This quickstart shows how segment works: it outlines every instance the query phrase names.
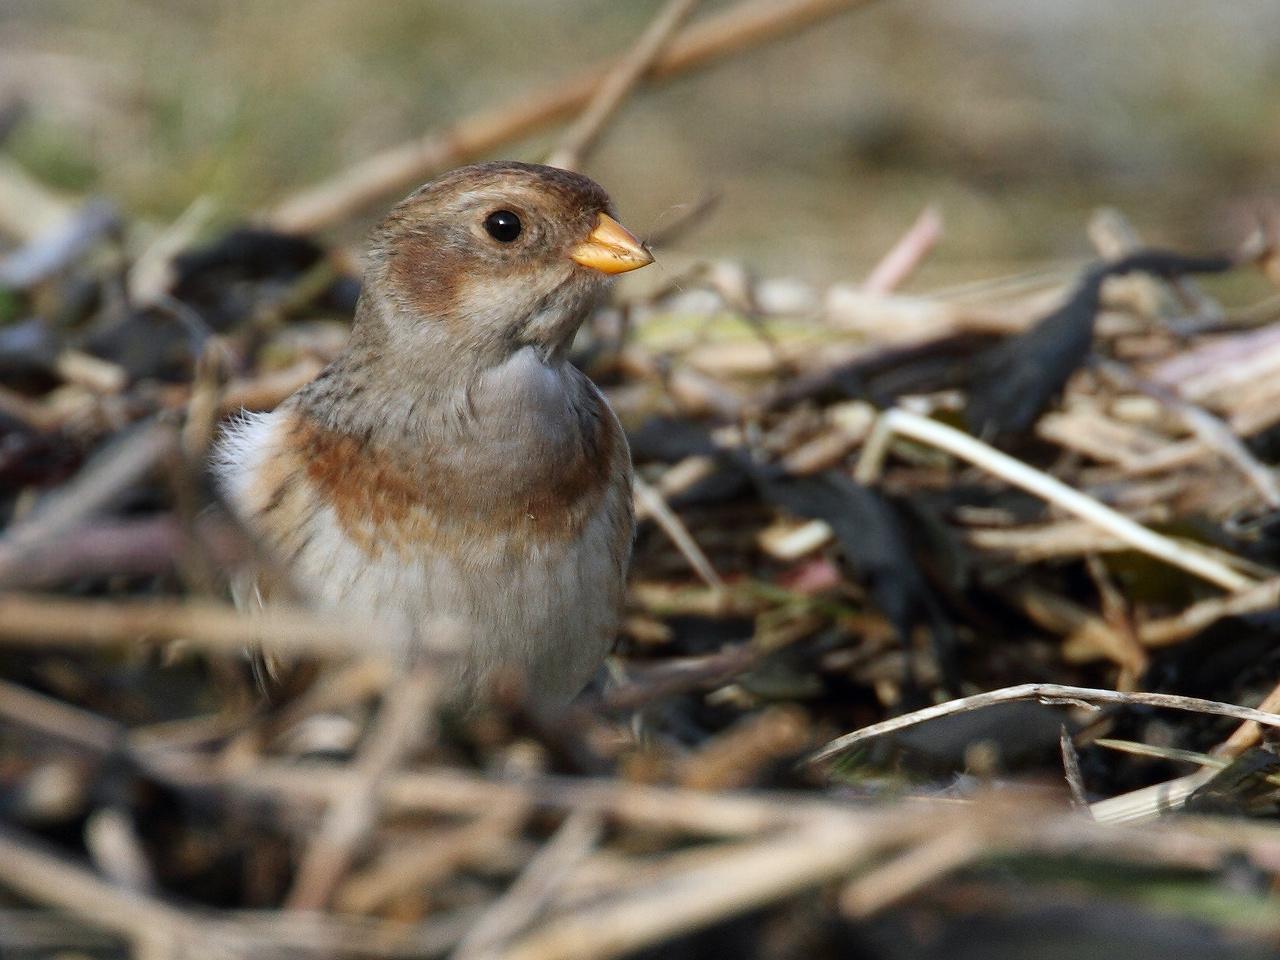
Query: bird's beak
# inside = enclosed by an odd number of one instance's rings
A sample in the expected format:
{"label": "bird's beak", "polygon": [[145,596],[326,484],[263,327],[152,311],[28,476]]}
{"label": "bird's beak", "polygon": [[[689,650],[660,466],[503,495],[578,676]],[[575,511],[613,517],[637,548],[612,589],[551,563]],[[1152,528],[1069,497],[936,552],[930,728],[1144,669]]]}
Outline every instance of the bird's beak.
{"label": "bird's beak", "polygon": [[599,213],[595,227],[584,241],[573,248],[570,254],[571,259],[579,264],[607,274],[619,274],[640,268],[654,262],[654,258],[641,241],[614,219],[604,213]]}

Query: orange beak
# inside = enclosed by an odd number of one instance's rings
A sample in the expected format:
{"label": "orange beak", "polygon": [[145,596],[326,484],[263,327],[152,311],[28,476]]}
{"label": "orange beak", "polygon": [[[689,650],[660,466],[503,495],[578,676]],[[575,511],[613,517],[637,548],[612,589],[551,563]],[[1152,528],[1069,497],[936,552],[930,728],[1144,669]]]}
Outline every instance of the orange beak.
{"label": "orange beak", "polygon": [[595,227],[584,241],[576,245],[570,253],[570,258],[579,264],[606,274],[619,274],[640,268],[654,262],[654,258],[641,241],[615,220],[604,213],[600,213]]}

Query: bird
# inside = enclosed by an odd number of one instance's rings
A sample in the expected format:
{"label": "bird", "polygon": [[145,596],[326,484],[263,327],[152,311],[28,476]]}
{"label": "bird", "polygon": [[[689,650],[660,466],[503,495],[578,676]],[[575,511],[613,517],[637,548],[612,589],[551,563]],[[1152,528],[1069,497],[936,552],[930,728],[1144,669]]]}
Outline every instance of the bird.
{"label": "bird", "polygon": [[[279,564],[302,599],[320,612],[340,612],[380,626],[369,637],[405,662],[448,641],[452,655],[442,658],[444,699],[461,707],[488,697],[499,678],[516,677],[531,703],[563,706],[582,690],[609,654],[621,617],[633,535],[632,466],[624,432],[600,389],[568,360],[573,336],[617,275],[653,263],[651,250],[620,223],[606,190],[584,175],[553,167],[508,160],[468,165],[434,178],[394,206],[369,236],[361,294],[344,350],[312,380],[269,412],[242,414],[228,423],[214,447],[214,479],[227,503]],[[267,583],[232,585],[240,605],[272,603]]]}

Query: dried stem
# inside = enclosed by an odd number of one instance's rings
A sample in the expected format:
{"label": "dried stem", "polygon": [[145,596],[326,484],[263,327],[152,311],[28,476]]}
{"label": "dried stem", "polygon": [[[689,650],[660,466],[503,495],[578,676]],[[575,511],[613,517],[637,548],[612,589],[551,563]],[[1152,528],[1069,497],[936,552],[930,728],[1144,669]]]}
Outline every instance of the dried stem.
{"label": "dried stem", "polygon": [[716,653],[686,658],[672,658],[648,670],[642,679],[629,683],[621,684],[606,691],[597,702],[600,708],[615,713],[636,710],[653,701],[691,690],[704,689],[710,686],[724,683],[750,669],[766,653],[765,648],[749,643],[728,646]]}
{"label": "dried stem", "polygon": [[1070,732],[1064,723],[1060,729],[1060,746],[1065,778],[1075,806],[1080,809],[1088,809],[1087,797],[1077,751]]}
{"label": "dried stem", "polygon": [[154,897],[114,886],[90,871],[43,848],[14,831],[0,828],[0,883],[34,901],[51,904],[99,928],[121,934],[139,947],[139,954],[207,960],[291,955],[324,958],[346,955],[395,958],[415,958],[439,955],[448,950],[475,920],[472,910],[425,924],[397,925],[393,931],[384,924],[340,917],[187,910]]}
{"label": "dried stem", "polygon": [[[16,833],[0,828],[0,882],[32,900],[56,905],[104,929],[124,935],[141,949],[164,950],[169,955],[180,955],[182,946],[199,942],[199,931],[192,917],[180,910],[145,894],[116,887],[75,865],[37,847]],[[208,943],[206,957],[234,957],[239,954],[225,946]]]}
{"label": "dried stem", "polygon": [[127,730],[121,725],[98,715],[8,681],[0,679],[0,716],[33,731],[99,754],[107,754],[126,742]]}
{"label": "dried stem", "polygon": [[[1258,722],[1249,719],[1233,732],[1230,737],[1215,749],[1215,755],[1232,758],[1237,757],[1257,744],[1261,737],[1261,728]],[[1258,710],[1269,713],[1280,713],[1280,684],[1277,684],[1268,694],[1259,705]]]}
{"label": "dried stem", "polygon": [[144,641],[158,642],[180,640],[200,649],[239,654],[247,647],[269,639],[272,650],[311,657],[330,657],[357,654],[377,657],[379,645],[369,641],[379,633],[365,624],[351,623],[331,617],[318,617],[300,609],[276,605],[248,617],[228,605],[204,601],[86,601],[57,599],[0,593],[0,645],[23,646],[65,646],[81,648],[128,646]]}
{"label": "dried stem", "polygon": [[124,435],[65,486],[46,500],[29,519],[11,528],[0,541],[0,588],[19,573],[29,555],[53,538],[59,536],[106,507],[149,473],[178,448],[178,435],[174,427],[157,419]]}
{"label": "dried stem", "polygon": [[603,826],[598,814],[576,810],[568,817],[555,834],[531,861],[505,894],[492,904],[454,953],[453,960],[495,960],[503,955],[504,947],[517,935],[529,926],[547,906],[572,870],[586,857],[599,841]]}
{"label": "dried stem", "polygon": [[636,515],[639,520],[650,516],[667,535],[700,578],[713,590],[724,591],[725,584],[685,525],[670,507],[661,493],[638,476],[633,479]]}
{"label": "dried stem", "polygon": [[887,815],[875,826],[836,820],[786,832],[781,835],[754,842],[732,845],[710,863],[692,866],[678,877],[666,877],[621,896],[552,919],[504,953],[505,960],[595,960],[623,955],[687,931],[733,916],[844,874],[920,828],[904,810],[895,817]]}
{"label": "dried stem", "polygon": [[698,0],[668,0],[630,50],[604,79],[596,93],[546,162],[550,165],[572,170],[578,169],[598,141],[606,126],[628,96],[666,47],[674,31],[682,24],[697,5]]}
{"label": "dried stem", "polygon": [[868,917],[905,899],[922,888],[980,857],[992,855],[993,847],[989,838],[974,830],[967,824],[943,833],[911,848],[896,858],[860,876],[845,887],[840,896],[840,908],[848,917]]}
{"label": "dried stem", "polygon": [[[620,780],[547,776],[517,780],[498,780],[458,770],[436,769],[395,774],[380,785],[379,794],[388,816],[425,812],[464,815],[499,806],[586,810],[638,825],[718,837],[747,836],[812,821],[844,807],[797,793],[778,792],[765,796],[729,793],[713,794],[691,789],[646,785]],[[303,768],[285,763],[263,762],[245,770],[227,771],[211,767],[199,759],[173,754],[145,754],[141,760],[150,774],[179,787],[201,787],[216,783],[247,796],[275,797],[292,804],[325,804],[355,788],[360,775],[344,765],[312,762]]]}
{"label": "dried stem", "polygon": [[1147,692],[1123,693],[1118,691],[1039,683],[1028,683],[987,692],[939,704],[871,725],[832,740],[808,758],[807,763],[816,763],[828,760],[867,740],[940,718],[970,712],[1001,703],[1028,700],[1082,704],[1112,704],[1148,706],[1225,716],[1244,721],[1254,721],[1267,726],[1280,727],[1280,714],[1205,699]]}
{"label": "dried stem", "polygon": [[1188,607],[1176,615],[1166,618],[1151,620],[1139,625],[1137,629],[1138,638],[1143,645],[1156,647],[1180,643],[1226,617],[1237,616],[1273,608],[1280,604],[1280,577],[1273,577],[1232,595],[1203,600]]}
{"label": "dried stem", "polygon": [[930,444],[980,467],[1109,532],[1133,548],[1169,563],[1230,591],[1242,591],[1257,584],[1252,579],[1213,558],[1144,527],[1092,498],[967,434],[927,417],[896,407],[882,415],[867,442],[857,468],[857,478],[864,483],[872,483],[879,472],[891,438],[899,435]]}
{"label": "dried stem", "polygon": [[307,849],[284,906],[289,910],[319,910],[325,906],[348,868],[358,848],[376,823],[379,808],[378,795],[381,783],[421,742],[437,684],[434,671],[420,668],[394,685],[388,692],[354,761],[354,771],[357,776],[351,787],[332,802],[316,835]]}
{"label": "dried stem", "polygon": [[[593,97],[611,67],[599,66],[578,75],[560,85],[466,119],[441,133],[428,135],[374,155],[318,185],[289,197],[267,217],[274,228],[295,232],[310,232],[323,229],[406,187],[454,165],[467,162],[497,148],[533,134],[577,112]],[[789,34],[836,14],[869,5],[873,0],[750,0],[684,29],[657,59],[648,75],[651,80],[666,80]]]}
{"label": "dried stem", "polygon": [[1195,773],[1146,787],[1093,803],[1089,808],[1092,817],[1100,823],[1110,824],[1147,822],[1157,819],[1163,814],[1180,809],[1191,794],[1214,777],[1218,771],[1210,769],[1204,769]]}
{"label": "dried stem", "polygon": [[341,912],[372,913],[394,903],[396,899],[417,890],[428,889],[446,881],[456,871],[471,865],[481,866],[502,856],[523,824],[528,810],[515,807],[499,806],[485,811],[466,824],[433,830],[386,850],[363,871],[351,875],[338,889],[333,899],[334,908]]}
{"label": "dried stem", "polygon": [[1163,385],[1140,377],[1123,365],[1113,361],[1099,360],[1098,364],[1105,372],[1127,386],[1151,397],[1174,412],[1200,441],[1231,463],[1251,482],[1270,507],[1280,507],[1280,485],[1271,469],[1260,462],[1225,422],[1202,407],[1185,400]]}
{"label": "dried stem", "polygon": [[942,238],[943,221],[936,207],[928,206],[921,213],[913,224],[881,258],[862,283],[862,290],[867,293],[885,295],[891,293],[901,285],[929,254]]}

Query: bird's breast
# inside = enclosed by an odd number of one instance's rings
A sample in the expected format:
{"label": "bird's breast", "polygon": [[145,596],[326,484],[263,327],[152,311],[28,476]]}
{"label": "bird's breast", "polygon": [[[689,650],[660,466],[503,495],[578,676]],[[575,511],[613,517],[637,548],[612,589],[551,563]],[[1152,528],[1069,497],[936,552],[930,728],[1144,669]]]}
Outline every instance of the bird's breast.
{"label": "bird's breast", "polygon": [[457,635],[469,643],[457,682],[459,691],[479,690],[492,671],[516,664],[540,695],[563,701],[580,688],[608,649],[620,614],[632,532],[629,454],[618,423],[593,387],[570,405],[574,423],[530,435],[531,418],[509,417],[486,435],[448,443],[396,444],[331,427],[291,406],[243,422],[223,443],[222,485],[247,523],[261,535],[302,593],[322,607],[407,625],[416,636]]}
{"label": "bird's breast", "polygon": [[257,523],[288,541],[320,510],[328,511],[342,533],[375,557],[387,551],[406,557],[423,550],[466,553],[482,543],[500,543],[512,548],[569,541],[580,536],[611,486],[629,481],[629,464],[620,430],[601,398],[592,396],[571,437],[552,443],[508,430],[462,442],[394,444],[333,429],[297,410],[284,413],[267,444],[270,448],[245,490],[246,507]]}

